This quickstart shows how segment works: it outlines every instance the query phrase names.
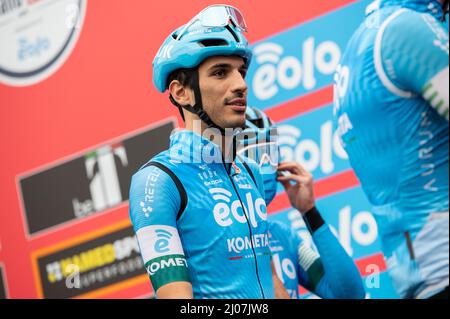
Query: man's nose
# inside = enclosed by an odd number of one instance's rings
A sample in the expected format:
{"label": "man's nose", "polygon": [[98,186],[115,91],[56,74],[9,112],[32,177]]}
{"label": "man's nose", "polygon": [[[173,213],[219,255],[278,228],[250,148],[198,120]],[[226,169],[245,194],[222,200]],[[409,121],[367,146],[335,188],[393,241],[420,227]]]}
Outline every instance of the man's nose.
{"label": "man's nose", "polygon": [[244,77],[243,76],[240,71],[235,71],[234,73],[232,87],[232,92],[247,92],[248,88],[247,84]]}

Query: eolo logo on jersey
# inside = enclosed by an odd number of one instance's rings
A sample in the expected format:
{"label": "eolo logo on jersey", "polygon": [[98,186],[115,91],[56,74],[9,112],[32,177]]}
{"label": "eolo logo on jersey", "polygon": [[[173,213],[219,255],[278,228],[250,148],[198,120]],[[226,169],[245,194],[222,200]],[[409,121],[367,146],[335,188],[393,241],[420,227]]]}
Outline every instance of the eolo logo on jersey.
{"label": "eolo logo on jersey", "polygon": [[244,208],[238,199],[231,202],[232,194],[231,192],[223,188],[211,188],[209,191],[217,202],[213,209],[214,218],[218,225],[223,227],[227,227],[231,225],[236,221],[239,223],[247,223],[248,217],[252,227],[256,228],[258,224],[256,216],[263,220],[267,220],[267,214],[265,201],[261,198],[259,198],[254,201],[251,192],[247,192],[245,196],[246,203],[244,203]]}

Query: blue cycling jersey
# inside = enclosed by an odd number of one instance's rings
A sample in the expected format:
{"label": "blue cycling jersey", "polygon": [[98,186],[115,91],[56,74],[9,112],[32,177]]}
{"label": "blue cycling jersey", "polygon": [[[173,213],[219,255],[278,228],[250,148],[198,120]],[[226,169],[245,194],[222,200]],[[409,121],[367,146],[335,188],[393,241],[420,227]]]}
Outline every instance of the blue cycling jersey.
{"label": "blue cycling jersey", "polygon": [[311,235],[318,250],[319,254],[314,251],[305,244],[300,237],[284,224],[274,221],[269,221],[269,243],[272,254],[272,259],[278,276],[283,283],[290,297],[294,299],[298,298],[298,285],[301,285],[320,297],[328,299],[334,298],[345,299],[356,298],[363,299],[365,294],[361,278],[357,269],[352,259],[348,255],[335,237],[331,232],[328,225],[324,224]]}
{"label": "blue cycling jersey", "polygon": [[[313,240],[318,248],[322,258],[315,252],[304,244],[300,237],[295,234],[290,228],[281,223],[269,220],[269,243],[272,254],[272,262],[279,277],[291,298],[298,299],[298,288],[299,284],[323,298],[364,298],[364,291],[359,273],[351,259],[331,232],[328,226],[324,224],[314,232],[311,228]],[[257,188],[264,189],[264,196],[267,206],[273,200],[277,189],[276,169],[278,165],[279,154],[276,126],[267,116],[264,112],[255,108],[248,107],[246,129],[240,134],[245,136],[241,141],[243,145],[239,152],[257,163],[263,184]]]}
{"label": "blue cycling jersey", "polygon": [[252,179],[256,179],[258,185],[263,185],[258,172],[258,167],[251,163],[245,163],[237,156],[233,164],[224,164],[220,147],[192,131],[185,130],[172,133],[170,148],[156,156],[133,176],[130,191],[130,215],[137,237],[144,263],[155,291],[166,284],[179,281],[191,281],[195,298],[274,298],[274,292],[270,262],[270,252],[267,233],[267,214],[263,188],[258,189]]}
{"label": "blue cycling jersey", "polygon": [[425,297],[448,285],[448,212],[449,172],[448,85],[443,95],[438,92],[444,78],[448,84],[449,46],[448,33],[441,24],[442,8],[437,0],[383,0],[374,2],[365,20],[357,30],[349,42],[336,73],[334,122],[350,161],[370,202],[374,205],[373,211],[379,225],[383,251],[387,259],[387,265],[398,293],[403,297]]}

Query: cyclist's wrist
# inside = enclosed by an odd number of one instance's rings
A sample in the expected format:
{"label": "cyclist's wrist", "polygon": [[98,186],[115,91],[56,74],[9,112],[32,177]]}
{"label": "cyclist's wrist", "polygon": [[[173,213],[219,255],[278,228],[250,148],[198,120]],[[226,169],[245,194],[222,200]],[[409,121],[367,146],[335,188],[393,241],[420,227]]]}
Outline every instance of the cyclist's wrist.
{"label": "cyclist's wrist", "polygon": [[303,218],[308,229],[311,234],[318,230],[321,226],[325,224],[325,222],[322,217],[316,206],[313,206],[313,207],[304,213],[302,213]]}

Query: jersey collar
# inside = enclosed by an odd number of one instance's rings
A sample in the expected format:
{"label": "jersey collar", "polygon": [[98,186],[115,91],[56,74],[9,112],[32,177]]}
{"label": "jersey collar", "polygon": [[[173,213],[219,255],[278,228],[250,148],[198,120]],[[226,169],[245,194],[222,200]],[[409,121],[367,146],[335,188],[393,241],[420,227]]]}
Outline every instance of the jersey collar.
{"label": "jersey collar", "polygon": [[[224,161],[222,155],[221,147],[197,133],[193,131],[183,129],[181,130],[175,130],[170,137],[170,144],[171,158],[177,161],[202,164],[217,163],[222,164]],[[233,162],[235,158],[233,158],[229,163]]]}

